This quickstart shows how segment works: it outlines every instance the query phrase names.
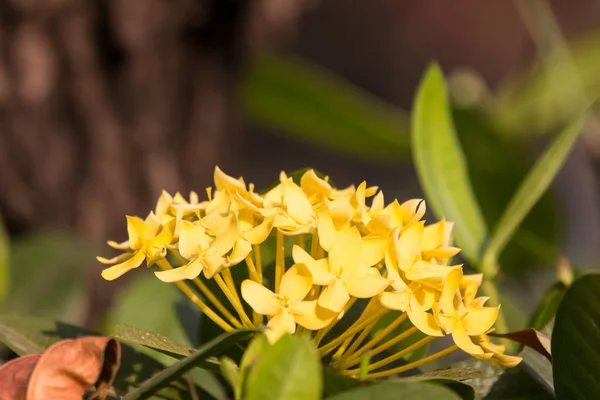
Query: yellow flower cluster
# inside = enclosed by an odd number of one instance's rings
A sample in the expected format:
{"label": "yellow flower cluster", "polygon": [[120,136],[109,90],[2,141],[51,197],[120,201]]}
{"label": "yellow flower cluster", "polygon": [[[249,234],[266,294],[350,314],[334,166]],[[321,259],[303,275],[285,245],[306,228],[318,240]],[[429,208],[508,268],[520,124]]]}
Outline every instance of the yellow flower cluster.
{"label": "yellow flower cluster", "polygon": [[[486,297],[475,297],[483,275],[463,275],[462,265],[449,265],[449,260],[461,250],[450,245],[452,224],[444,220],[428,225],[422,220],[426,207],[423,200],[415,199],[400,203],[396,200],[386,205],[383,193],[365,183],[339,190],[310,170],[303,174],[298,184],[284,173],[280,175],[279,184],[263,195],[255,192],[253,185],[227,175],[216,167],[214,178],[216,190],[207,189],[207,200],[200,202],[197,194],[192,192],[189,199],[163,192],[154,211],[144,220],[137,217],[127,217],[128,241],[121,243],[109,242],[110,247],[127,251],[113,259],[97,258],[103,264],[114,264],[101,273],[106,280],[113,280],[146,261],[147,265],[159,265],[156,277],[165,282],[175,282],[205,313],[225,330],[261,326],[267,317],[266,335],[273,342],[286,333],[311,335],[324,358],[337,349],[329,362],[347,375],[357,375],[359,370],[350,368],[360,363],[361,357],[380,353],[416,332],[425,333],[425,338],[399,352],[370,365],[368,377],[382,377],[413,368],[460,349],[474,356],[507,367],[517,365],[521,358],[505,355],[503,347],[491,343],[488,336],[498,315],[499,307],[485,307]],[[440,352],[398,368],[371,373],[444,335],[451,335],[454,345]],[[367,299],[364,310],[342,334],[332,338],[330,332],[358,299]],[[394,310],[400,312],[398,318],[363,344],[378,321],[387,313]],[[272,273],[263,265],[260,248],[275,242],[275,264]],[[232,306],[226,308],[205,283],[213,278]],[[243,264],[249,278],[235,283],[230,268]],[[388,341],[389,334],[407,319],[413,326]],[[200,291],[210,307],[199,298],[188,283]],[[293,259],[293,264],[286,266],[286,254]],[[330,338],[328,343],[321,345],[321,340]]]}

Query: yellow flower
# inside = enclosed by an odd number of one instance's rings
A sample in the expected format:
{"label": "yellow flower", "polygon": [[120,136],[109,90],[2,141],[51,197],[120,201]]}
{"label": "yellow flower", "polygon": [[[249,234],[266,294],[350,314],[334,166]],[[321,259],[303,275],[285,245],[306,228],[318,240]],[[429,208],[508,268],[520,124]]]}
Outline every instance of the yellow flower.
{"label": "yellow flower", "polygon": [[226,262],[223,251],[229,246],[222,247],[219,242],[215,240],[207,234],[205,228],[197,221],[195,222],[183,221],[178,246],[178,250],[182,257],[189,261],[186,265],[170,270],[155,272],[155,274],[162,282],[173,282],[185,279],[195,279],[203,270],[206,277],[212,277]]}
{"label": "yellow flower", "polygon": [[460,249],[455,247],[450,246],[451,232],[453,225],[454,224],[443,219],[441,221],[424,227],[422,235],[421,248],[421,255],[424,260],[437,260],[439,264],[446,264],[448,258],[452,257],[460,252]]}
{"label": "yellow flower", "polygon": [[[486,333],[473,338],[474,342],[484,350],[486,356],[482,356],[477,354],[473,354],[474,357],[482,359],[487,359],[494,364],[506,368],[512,368],[519,364],[522,360],[522,358],[517,356],[512,356],[504,354],[505,350],[505,346],[492,343]],[[486,357],[488,354],[492,354],[491,358]]]}
{"label": "yellow flower", "polygon": [[470,336],[477,336],[485,333],[492,327],[498,317],[499,307],[484,307],[483,304],[487,298],[475,299],[469,304],[465,304],[460,292],[459,287],[463,275],[461,269],[453,269],[447,276],[445,280],[443,289],[438,304],[434,306],[434,310],[438,323],[447,334],[451,334],[456,345],[464,351],[472,355],[478,355],[484,358],[489,358],[493,355],[485,351],[480,345],[474,344]]}
{"label": "yellow flower", "polygon": [[[158,260],[165,257],[166,252],[166,248],[171,242],[173,237],[173,233],[170,225],[164,226],[160,224],[160,221],[152,211],[144,221],[138,217],[127,216],[127,228],[129,238],[127,242],[130,250],[133,250],[131,257],[120,263],[102,271],[103,278],[107,280],[113,280],[121,276],[130,270],[139,267],[146,259],[148,267]],[[98,256],[98,260],[103,263],[110,263],[118,258],[111,260],[107,260]]]}
{"label": "yellow flower", "polygon": [[358,230],[354,227],[347,231],[336,234],[333,245],[327,248],[329,256],[325,259],[315,260],[301,248],[296,245],[293,249],[294,261],[306,264],[312,270],[315,285],[326,285],[318,300],[318,304],[322,307],[337,313],[341,312],[352,296],[358,298],[370,298],[382,292],[389,285],[389,281],[381,276],[378,270],[368,265],[374,260],[370,260],[369,245],[365,246]]}
{"label": "yellow flower", "polygon": [[309,330],[316,330],[325,327],[338,315],[319,308],[315,301],[303,301],[313,285],[313,278],[311,272],[305,264],[295,264],[282,277],[279,293],[275,294],[271,290],[252,280],[243,280],[241,287],[242,297],[257,313],[271,317],[267,325],[269,329],[265,332],[272,343],[286,333],[294,333],[298,324]]}

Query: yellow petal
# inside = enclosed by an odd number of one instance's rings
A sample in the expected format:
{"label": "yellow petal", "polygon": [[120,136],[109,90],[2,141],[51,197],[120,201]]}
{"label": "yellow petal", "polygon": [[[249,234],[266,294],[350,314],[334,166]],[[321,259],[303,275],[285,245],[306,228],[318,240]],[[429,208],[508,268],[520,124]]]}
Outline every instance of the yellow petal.
{"label": "yellow petal", "polygon": [[359,298],[370,298],[375,296],[384,291],[390,284],[390,280],[382,277],[376,268],[362,268],[352,273],[343,275],[343,280],[350,295]]}
{"label": "yellow petal", "polygon": [[415,222],[420,221],[424,215],[426,211],[426,204],[424,200],[420,199],[412,199],[402,203],[401,207],[404,216],[403,223],[404,225],[408,225]]}
{"label": "yellow petal", "polygon": [[434,305],[433,309],[434,315],[438,324],[443,330],[446,334],[450,334],[454,331],[457,321],[454,316],[449,316],[442,314],[444,313],[439,312],[438,308]]}
{"label": "yellow petal", "polygon": [[330,324],[339,314],[319,306],[316,299],[311,301],[303,301],[295,303],[291,309],[297,324],[309,330],[318,330],[323,328]]}
{"label": "yellow petal", "polygon": [[[436,294],[435,290],[419,285],[417,289],[412,291],[411,302],[410,300],[411,307],[420,309],[424,311],[431,309],[436,300]],[[414,287],[412,283],[409,287]]]}
{"label": "yellow petal", "polygon": [[329,203],[329,211],[334,224],[337,229],[340,229],[346,226],[350,221],[354,215],[358,206],[355,196],[345,196],[336,199]]}
{"label": "yellow petal", "polygon": [[391,227],[395,228],[403,225],[403,212],[400,205],[397,200],[395,200],[386,206],[381,212],[382,215],[388,215],[390,218]]}
{"label": "yellow petal", "polygon": [[464,328],[470,336],[480,335],[488,331],[494,325],[499,313],[499,307],[480,307],[470,306],[466,308],[468,311],[463,320]]}
{"label": "yellow petal", "polygon": [[212,254],[220,255],[224,255],[230,251],[235,243],[238,237],[238,230],[237,219],[235,214],[231,214],[225,218],[223,218],[221,227],[217,232],[216,236],[210,247]]}
{"label": "yellow petal", "polygon": [[429,250],[422,250],[422,255],[426,257],[442,259],[453,257],[461,251],[461,249],[456,247],[440,247],[440,248]]}
{"label": "yellow petal", "polygon": [[292,249],[292,253],[293,259],[295,263],[300,263],[304,264],[311,270],[313,277],[313,284],[318,285],[327,285],[334,277],[329,273],[329,269],[327,259],[323,259],[315,260],[303,249],[299,245],[294,245]]}
{"label": "yellow petal", "polygon": [[494,354],[489,360],[494,364],[504,368],[512,368],[518,365],[522,360],[522,358],[517,356],[513,356],[502,354]]}
{"label": "yellow petal", "polygon": [[229,264],[230,266],[238,264],[242,261],[249,255],[252,250],[252,245],[246,240],[242,238],[238,238],[234,244],[233,249],[231,253],[228,257]]}
{"label": "yellow petal", "polygon": [[462,350],[469,354],[474,355],[483,355],[484,353],[483,349],[478,345],[474,344],[462,325],[463,324],[458,323],[452,333],[452,337],[456,345]]}
{"label": "yellow petal", "polygon": [[309,222],[313,214],[313,209],[311,204],[306,195],[299,186],[294,183],[292,179],[290,179],[284,183],[284,195],[288,214],[296,221],[301,224],[305,224]]}
{"label": "yellow petal", "polygon": [[481,273],[477,274],[473,274],[463,275],[460,282],[459,287],[462,289],[466,288],[467,286],[474,285],[477,287],[480,287],[482,283],[483,279],[483,275],[484,274]]}
{"label": "yellow petal", "polygon": [[404,271],[408,271],[414,263],[417,256],[420,252],[421,239],[424,226],[422,222],[418,222],[405,228],[401,233],[397,241],[395,241],[394,246],[399,268]]}
{"label": "yellow petal", "polygon": [[163,226],[163,227],[159,234],[154,238],[150,241],[151,245],[155,247],[161,248],[165,247],[171,243],[173,239],[173,231],[170,226]]}
{"label": "yellow petal", "polygon": [[331,216],[328,211],[321,211],[319,214],[317,229],[320,244],[323,249],[329,252],[335,242],[337,234],[335,226]]}
{"label": "yellow petal", "polygon": [[126,216],[127,222],[127,227],[129,242],[132,249],[139,249],[142,243],[142,241],[152,239],[155,235],[150,231],[141,218],[134,216]]}
{"label": "yellow petal", "polygon": [[307,265],[314,263],[315,261],[303,248],[297,245],[293,245],[292,250],[292,256],[295,263],[303,263]]}
{"label": "yellow petal", "polygon": [[178,246],[179,251],[182,257],[189,260],[197,255],[201,252],[201,248],[206,248],[210,239],[205,233],[205,229],[201,225],[186,221],[182,221]]}
{"label": "yellow petal", "polygon": [[382,292],[379,298],[382,305],[386,308],[394,310],[405,311],[407,310],[409,302],[409,294],[406,292]]}
{"label": "yellow petal", "polygon": [[244,208],[238,211],[237,214],[238,228],[239,232],[247,232],[254,228],[255,224],[255,214],[252,210]]}
{"label": "yellow petal", "polygon": [[370,267],[375,265],[383,260],[390,241],[388,237],[366,237],[362,239],[361,254],[361,260],[360,265]]}
{"label": "yellow petal", "polygon": [[444,280],[442,292],[439,299],[440,309],[446,314],[451,315],[455,313],[454,300],[456,292],[458,289],[460,281],[462,277],[462,269],[458,268],[450,271]]}
{"label": "yellow petal", "polygon": [[155,213],[158,217],[164,214],[168,214],[169,212],[170,207],[173,201],[173,197],[167,192],[163,190],[157,202],[155,209]]}
{"label": "yellow petal", "polygon": [[[370,186],[372,187],[367,187],[365,190],[365,197],[370,197],[374,196],[377,192],[379,188],[378,186]],[[366,181],[365,184],[366,186]]]}
{"label": "yellow petal", "polygon": [[111,248],[119,250],[128,250],[130,249],[130,245],[129,241],[125,241],[120,243],[113,241],[108,241],[107,243]]}
{"label": "yellow petal", "polygon": [[[405,276],[409,280],[415,281],[436,288],[441,287],[442,283],[453,267],[443,266],[420,261],[414,264],[413,268],[407,271]],[[459,266],[454,268],[460,268]]]}
{"label": "yellow petal", "polygon": [[344,308],[347,303],[350,299],[350,297],[346,288],[342,282],[338,279],[333,279],[330,283],[323,291],[319,297],[318,301],[318,305],[322,307],[337,313],[341,312]]}
{"label": "yellow petal", "polygon": [[391,280],[392,282],[401,279],[399,273],[393,252],[391,252],[389,248],[385,256],[385,263],[387,274],[387,278]]}
{"label": "yellow petal", "polygon": [[234,193],[238,192],[242,193],[246,193],[246,185],[240,180],[234,178],[226,174],[221,170],[217,167],[215,167],[214,178],[215,186],[217,190],[222,190],[226,189]]}
{"label": "yellow petal", "polygon": [[382,191],[379,191],[372,201],[371,210],[370,208],[371,215],[376,215],[380,213],[383,210],[384,206],[384,195]]}
{"label": "yellow petal", "polygon": [[270,343],[274,343],[282,336],[287,333],[291,334],[295,333],[296,329],[296,322],[293,315],[286,311],[287,310],[283,310],[272,317],[269,321],[267,325],[267,329],[265,333]]}
{"label": "yellow petal", "polygon": [[216,273],[220,272],[222,268],[227,266],[226,260],[223,256],[213,255],[204,255],[204,274],[207,279],[211,279]]}
{"label": "yellow petal", "polygon": [[435,317],[431,314],[420,309],[409,307],[407,311],[408,316],[413,325],[422,332],[426,334],[426,335],[440,337],[444,335],[441,329],[437,323]]}
{"label": "yellow petal", "polygon": [[283,186],[283,182],[267,192],[264,197],[264,208],[280,207],[282,205],[283,191],[284,185]]}
{"label": "yellow petal", "polygon": [[167,283],[179,281],[186,279],[193,279],[199,276],[202,271],[204,266],[200,259],[196,259],[191,262],[183,266],[169,270],[162,271],[158,271],[154,272],[156,277],[160,280]]}
{"label": "yellow petal", "polygon": [[328,196],[331,192],[332,188],[330,184],[317,176],[313,169],[311,169],[304,173],[301,179],[300,184],[303,191],[308,194],[315,194],[321,196]]}
{"label": "yellow petal", "polygon": [[148,237],[145,238],[147,239],[151,239],[159,230],[161,226],[161,222],[159,218],[152,212],[150,212],[148,216],[146,218],[144,222],[145,225],[148,231]]}
{"label": "yellow petal", "polygon": [[423,231],[422,250],[431,250],[436,249],[443,246],[444,230],[444,222],[443,220],[436,223],[426,226]]}
{"label": "yellow petal", "polygon": [[305,264],[300,263],[298,264],[294,264],[291,268],[286,271],[281,280],[279,294],[283,295],[293,302],[303,300],[311,289],[313,284],[313,279],[311,271]]}
{"label": "yellow petal", "polygon": [[372,218],[367,224],[367,228],[370,233],[376,236],[387,237],[392,229],[391,219],[389,215],[382,214]]}
{"label": "yellow petal", "polygon": [[129,259],[133,256],[133,253],[124,253],[109,259],[99,256],[95,258],[101,263],[106,265],[110,265],[114,264],[121,263]]}
{"label": "yellow petal", "polygon": [[257,313],[270,316],[279,313],[281,309],[281,305],[275,294],[270,290],[255,281],[249,280],[244,280],[241,285],[241,291],[242,297]]}
{"label": "yellow petal", "polygon": [[131,258],[124,262],[103,270],[101,274],[104,279],[110,281],[115,279],[121,276],[130,270],[139,267],[143,262],[145,258],[145,254],[141,251],[137,251]]}
{"label": "yellow petal", "polygon": [[338,234],[337,238],[328,255],[330,271],[332,274],[337,275],[340,268],[346,272],[350,272],[358,266],[361,259],[361,253],[362,239],[360,234],[356,227],[353,227],[349,230]]}
{"label": "yellow petal", "polygon": [[275,220],[276,214],[264,218],[260,224],[249,231],[244,233],[242,236],[252,244],[260,244],[264,242],[269,236],[272,230]]}

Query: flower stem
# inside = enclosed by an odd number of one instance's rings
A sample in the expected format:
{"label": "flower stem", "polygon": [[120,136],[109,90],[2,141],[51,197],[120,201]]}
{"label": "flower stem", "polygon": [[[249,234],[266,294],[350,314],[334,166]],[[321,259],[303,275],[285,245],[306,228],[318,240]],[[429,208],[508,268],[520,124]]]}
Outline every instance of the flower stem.
{"label": "flower stem", "polygon": [[376,320],[377,320],[387,313],[389,311],[386,309],[382,309],[377,311],[369,317],[358,323],[356,323],[343,333],[335,339],[318,349],[322,358],[329,353],[342,343],[349,337],[353,336],[359,332],[371,323]]}
{"label": "flower stem", "polygon": [[251,255],[248,255],[245,260],[247,265],[250,279],[262,284],[262,280],[259,275],[254,263],[253,259]]}
{"label": "flower stem", "polygon": [[213,277],[238,314],[241,319],[243,324],[247,327],[254,327],[254,325],[247,316],[241,303],[233,294],[221,275],[222,274],[217,274]]}
{"label": "flower stem", "polygon": [[297,245],[301,247],[303,249],[305,249],[305,236],[304,234],[300,234],[296,236],[297,241]]}
{"label": "flower stem", "polygon": [[[318,345],[325,335],[331,331],[335,326],[343,317],[355,302],[356,298],[352,297],[345,305],[343,310],[338,317],[333,320],[329,325],[319,331],[315,338],[315,343]],[[318,297],[318,293],[317,295],[316,297]]]}
{"label": "flower stem", "polygon": [[279,289],[281,280],[285,270],[285,245],[284,236],[281,231],[277,230],[276,239],[276,257],[275,274],[275,278],[274,285],[275,293],[279,293]]}
{"label": "flower stem", "polygon": [[[386,350],[392,346],[400,342],[418,331],[417,327],[411,327],[399,335],[384,343],[378,346],[371,350],[371,355],[373,356],[378,354]],[[361,354],[369,348],[365,346],[359,351],[358,351],[353,355],[344,363],[344,367],[346,368],[350,366],[355,365],[359,363]]]}
{"label": "flower stem", "polygon": [[[359,355],[363,353],[365,349],[371,348],[382,340],[390,333],[396,328],[402,324],[407,318],[407,314],[403,313],[386,327],[375,335],[375,336],[357,351],[356,352],[356,348],[360,345],[361,341],[357,340],[348,350],[346,358],[351,358],[355,353]],[[370,327],[374,327],[377,321]]]}
{"label": "flower stem", "polygon": [[259,283],[262,283],[263,276],[262,271],[262,265],[261,248],[259,244],[255,244],[257,245],[253,245],[253,250],[255,258],[255,264],[258,276],[259,276]]}
{"label": "flower stem", "polygon": [[[225,321],[218,315],[199,298],[193,292],[184,282],[180,281],[174,283],[194,304],[198,306],[201,311],[226,332],[235,330],[234,328]],[[172,269],[172,268],[166,259],[157,262],[158,266],[163,270],[168,270]]]}
{"label": "flower stem", "polygon": [[428,363],[452,353],[457,350],[458,350],[458,346],[454,345],[453,346],[431,355],[423,358],[414,362],[407,364],[403,366],[388,370],[370,374],[366,375],[368,379],[373,379],[385,377],[401,373]]}
{"label": "flower stem", "polygon": [[312,235],[311,246],[311,257],[315,259],[317,258],[318,254],[319,242],[317,233],[313,233]]}
{"label": "flower stem", "polygon": [[[201,278],[197,277],[193,281],[195,285],[202,293],[212,304],[231,324],[237,328],[242,328],[242,325],[237,318],[235,318],[212,292],[206,286],[202,281]],[[177,260],[181,265],[185,265],[188,262],[176,251],[170,250],[171,253]],[[168,263],[165,258],[164,261]],[[159,263],[163,261],[164,260],[160,260]]]}

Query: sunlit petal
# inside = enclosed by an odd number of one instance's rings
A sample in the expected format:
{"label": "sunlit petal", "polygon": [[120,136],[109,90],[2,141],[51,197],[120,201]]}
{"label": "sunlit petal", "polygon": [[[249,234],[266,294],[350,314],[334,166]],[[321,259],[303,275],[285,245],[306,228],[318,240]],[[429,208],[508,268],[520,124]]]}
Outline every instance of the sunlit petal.
{"label": "sunlit petal", "polygon": [[[417,289],[412,291],[411,301],[410,303],[412,308],[418,308],[424,311],[431,309],[436,300],[436,294],[435,290],[419,285]],[[413,286],[414,284],[409,285]]]}
{"label": "sunlit petal", "polygon": [[462,249],[455,247],[441,247],[436,249],[426,250],[422,250],[421,252],[423,256],[432,258],[443,259],[452,257],[459,253]]}
{"label": "sunlit petal", "polygon": [[128,240],[130,244],[132,249],[139,249],[143,240],[149,240],[154,236],[149,230],[146,226],[144,222],[141,218],[134,216],[126,216],[127,222]]}
{"label": "sunlit petal", "polygon": [[483,349],[478,345],[474,344],[469,336],[463,326],[460,323],[455,326],[455,328],[452,332],[452,337],[456,345],[462,350],[469,354],[474,355],[479,355],[484,354]]}
{"label": "sunlit petal", "polygon": [[424,225],[423,222],[418,222],[405,228],[401,233],[397,241],[395,241],[394,246],[397,260],[399,268],[404,271],[408,271],[414,263],[417,256],[420,252],[421,239]]}
{"label": "sunlit petal", "polygon": [[402,210],[404,218],[403,223],[404,225],[408,225],[415,222],[420,221],[424,215],[426,211],[426,204],[424,200],[420,199],[412,199],[405,202],[400,206]]}
{"label": "sunlit petal", "polygon": [[183,221],[181,227],[178,248],[181,256],[189,260],[200,253],[200,247],[203,242],[208,243],[209,239],[205,233],[205,229],[200,225],[187,221]]}
{"label": "sunlit petal", "polygon": [[439,302],[441,310],[446,314],[452,314],[455,312],[454,303],[454,298],[459,286],[460,281],[462,277],[462,269],[458,268],[450,271],[444,280],[442,292],[440,296]]}
{"label": "sunlit petal", "polygon": [[387,236],[392,229],[391,219],[389,215],[378,215],[372,218],[367,225],[367,228],[372,235],[384,237]]}
{"label": "sunlit petal", "polygon": [[138,251],[130,258],[126,261],[103,270],[101,274],[103,278],[110,281],[115,279],[121,276],[132,269],[139,267],[143,262],[145,258],[145,254],[141,251]]}
{"label": "sunlit petal", "polygon": [[356,227],[353,227],[347,231],[339,233],[335,242],[329,253],[329,260],[330,272],[336,276],[340,268],[346,271],[352,271],[359,265],[361,254],[362,239],[359,232]]}
{"label": "sunlit petal", "polygon": [[347,290],[343,283],[338,279],[334,279],[323,291],[319,297],[318,302],[319,306],[338,313],[342,311],[350,298]]}
{"label": "sunlit petal", "polygon": [[437,323],[435,317],[431,314],[420,309],[409,307],[406,311],[410,320],[415,327],[427,335],[440,337],[445,335]]}
{"label": "sunlit petal", "polygon": [[313,209],[311,204],[306,195],[299,186],[294,183],[290,178],[284,185],[284,195],[288,214],[296,221],[301,224],[304,224],[308,222],[313,214]]}
{"label": "sunlit petal", "polygon": [[219,167],[215,167],[214,178],[215,186],[217,190],[222,190],[226,189],[234,193],[238,192],[242,193],[246,192],[246,185],[240,180],[234,178],[224,173]]}
{"label": "sunlit petal", "polygon": [[277,298],[273,292],[255,281],[249,280],[244,280],[241,285],[241,293],[244,300],[258,313],[264,315],[276,315],[281,309],[280,301]]}
{"label": "sunlit petal", "polygon": [[483,307],[469,306],[467,308],[468,312],[463,318],[464,327],[470,336],[479,335],[488,331],[494,325],[499,313],[499,307]]}
{"label": "sunlit petal", "polygon": [[223,256],[213,255],[204,255],[204,274],[206,278],[211,279],[216,273],[220,272],[222,267],[226,266],[226,260]]}
{"label": "sunlit petal", "polygon": [[238,230],[237,219],[235,214],[231,214],[222,220],[222,225],[219,231],[218,231],[214,240],[211,244],[211,249],[214,249],[214,254],[220,255],[224,255],[230,251],[233,247],[238,237]]}
{"label": "sunlit petal", "polygon": [[409,294],[406,292],[396,293],[398,292],[382,292],[379,298],[382,305],[386,308],[394,310],[405,311],[407,310],[409,302]]}
{"label": "sunlit petal", "polygon": [[243,234],[243,237],[247,240],[252,244],[260,244],[264,242],[269,236],[272,230],[274,223],[276,215],[274,214],[267,217],[258,225]]}
{"label": "sunlit petal", "polygon": [[335,226],[331,216],[328,211],[321,211],[319,214],[317,229],[319,239],[319,243],[321,247],[325,250],[329,252],[336,240],[337,235]]}
{"label": "sunlit petal", "polygon": [[113,241],[108,241],[107,243],[111,248],[119,250],[128,250],[130,249],[130,245],[129,241],[125,241],[120,243]]}
{"label": "sunlit petal", "polygon": [[330,324],[339,314],[319,306],[316,299],[311,301],[304,301],[295,303],[291,309],[297,324],[309,330],[318,330],[323,328]]}
{"label": "sunlit petal", "polygon": [[301,179],[300,184],[303,191],[308,194],[315,194],[321,196],[328,196],[331,192],[332,188],[330,184],[324,180],[318,177],[313,169],[311,169],[304,173]]}
{"label": "sunlit petal", "polygon": [[249,255],[252,250],[252,245],[246,240],[242,238],[238,238],[234,244],[233,249],[231,253],[228,257],[229,264],[232,265],[238,264],[242,261]]}
{"label": "sunlit petal", "polygon": [[298,264],[294,264],[291,268],[286,271],[281,280],[279,293],[294,302],[304,299],[312,287],[313,283],[313,277],[311,271],[305,264],[300,263]]}
{"label": "sunlit petal", "polygon": [[270,343],[275,343],[280,337],[287,333],[292,334],[296,331],[296,322],[293,315],[286,311],[287,310],[283,310],[271,318],[267,324],[267,329],[265,333]]}
{"label": "sunlit petal", "polygon": [[367,237],[363,238],[361,250],[361,260],[360,265],[369,267],[375,265],[384,259],[385,253],[388,247],[389,243],[388,237]]}
{"label": "sunlit petal", "polygon": [[129,259],[133,256],[133,253],[124,253],[109,259],[99,256],[95,258],[101,263],[107,265],[111,265],[124,262],[125,261]]}
{"label": "sunlit petal", "polygon": [[200,259],[196,259],[191,262],[183,266],[169,270],[162,271],[158,271],[154,272],[156,277],[160,280],[164,282],[173,282],[180,281],[186,279],[193,279],[199,276],[202,271],[204,267]]}
{"label": "sunlit petal", "polygon": [[362,268],[351,274],[344,275],[343,279],[347,289],[350,294],[351,295],[358,298],[370,298],[375,296],[382,292],[390,285],[391,281],[382,277],[378,270],[375,268]]}

